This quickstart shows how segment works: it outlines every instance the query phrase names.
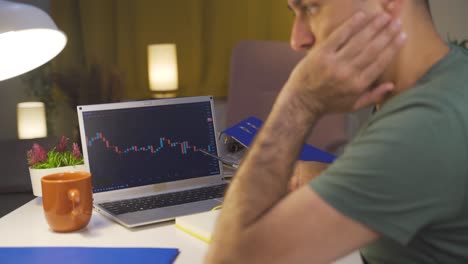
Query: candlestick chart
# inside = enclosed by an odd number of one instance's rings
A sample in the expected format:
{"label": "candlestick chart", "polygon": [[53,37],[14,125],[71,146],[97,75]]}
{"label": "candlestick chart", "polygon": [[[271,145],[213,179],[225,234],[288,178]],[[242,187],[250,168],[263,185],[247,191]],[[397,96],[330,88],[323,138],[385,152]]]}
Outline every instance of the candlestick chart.
{"label": "candlestick chart", "polygon": [[180,105],[169,105],[104,111],[88,112],[83,114],[83,119],[86,137],[84,141],[89,164],[93,178],[93,191],[97,192],[193,178],[219,174],[220,170],[218,161],[203,154],[200,148],[217,155],[215,130],[210,103],[192,103]]}

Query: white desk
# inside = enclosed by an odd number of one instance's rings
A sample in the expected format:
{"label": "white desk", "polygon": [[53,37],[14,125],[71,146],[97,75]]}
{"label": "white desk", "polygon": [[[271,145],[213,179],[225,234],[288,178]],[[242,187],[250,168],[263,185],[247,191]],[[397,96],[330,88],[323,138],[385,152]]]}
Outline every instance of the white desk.
{"label": "white desk", "polygon": [[[91,220],[87,227],[79,231],[70,233],[56,233],[50,230],[44,216],[42,206],[42,200],[37,198],[0,219],[0,246],[5,247],[48,246],[73,246],[96,247],[155,247],[178,248],[180,253],[176,260],[176,263],[202,263],[206,252],[208,248],[207,244],[175,228],[173,222],[151,225],[130,230],[123,227],[115,223],[94,211]],[[362,264],[359,255],[355,253],[337,262],[336,264]]]}

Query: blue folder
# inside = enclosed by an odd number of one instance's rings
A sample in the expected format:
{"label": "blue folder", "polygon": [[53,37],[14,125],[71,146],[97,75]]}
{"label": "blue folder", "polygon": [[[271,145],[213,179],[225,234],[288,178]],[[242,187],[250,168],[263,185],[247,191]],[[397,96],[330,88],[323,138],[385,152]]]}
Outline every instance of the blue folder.
{"label": "blue folder", "polygon": [[[222,135],[224,134],[234,139],[246,147],[250,146],[256,134],[262,125],[264,123],[259,119],[252,116],[225,130],[220,134]],[[313,146],[305,143],[301,152],[299,159],[305,161],[316,161],[324,163],[332,163],[336,158],[335,156],[325,151],[319,149]]]}
{"label": "blue folder", "polygon": [[0,247],[0,263],[5,264],[53,264],[57,263],[78,264],[127,264],[132,263],[147,264],[145,263],[160,264],[173,263],[179,253],[178,249],[170,248],[102,248],[80,247]]}

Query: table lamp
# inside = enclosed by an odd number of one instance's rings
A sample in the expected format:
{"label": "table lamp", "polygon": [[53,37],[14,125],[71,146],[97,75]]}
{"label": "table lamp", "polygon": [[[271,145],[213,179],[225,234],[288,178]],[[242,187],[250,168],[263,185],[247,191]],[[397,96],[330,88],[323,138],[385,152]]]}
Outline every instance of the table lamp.
{"label": "table lamp", "polygon": [[22,102],[17,105],[18,136],[19,139],[29,139],[47,137],[47,130],[45,108],[44,103],[40,102]]}
{"label": "table lamp", "polygon": [[49,15],[39,8],[30,5],[0,0],[0,81],[5,80],[32,70],[44,64],[56,56],[64,48],[67,41],[66,35],[61,31],[57,27]]}
{"label": "table lamp", "polygon": [[178,82],[177,55],[175,44],[153,44],[148,46],[148,68],[150,89],[154,98],[168,98],[177,96]]}

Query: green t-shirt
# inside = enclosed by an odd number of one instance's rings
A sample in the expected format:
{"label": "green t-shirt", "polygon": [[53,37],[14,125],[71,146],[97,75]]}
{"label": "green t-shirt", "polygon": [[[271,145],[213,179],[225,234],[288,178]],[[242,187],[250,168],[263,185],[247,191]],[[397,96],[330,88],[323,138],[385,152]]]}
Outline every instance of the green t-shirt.
{"label": "green t-shirt", "polygon": [[450,53],[433,67],[414,87],[386,102],[380,110],[373,115],[357,137],[345,150],[341,157],[316,179],[309,184],[322,198],[339,211],[357,221],[382,234],[382,238],[361,250],[364,257],[371,263],[468,263],[468,52],[452,45]]}

